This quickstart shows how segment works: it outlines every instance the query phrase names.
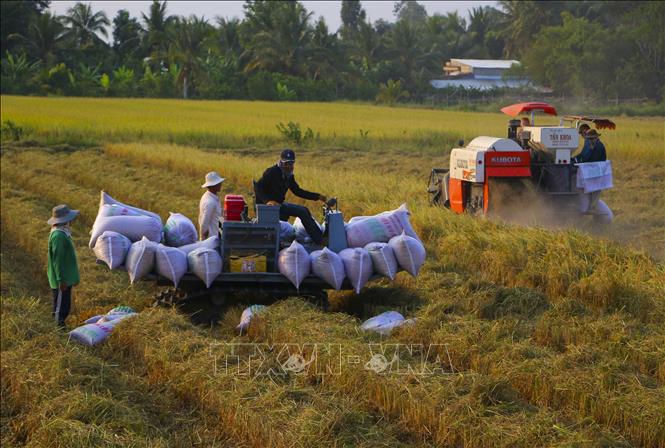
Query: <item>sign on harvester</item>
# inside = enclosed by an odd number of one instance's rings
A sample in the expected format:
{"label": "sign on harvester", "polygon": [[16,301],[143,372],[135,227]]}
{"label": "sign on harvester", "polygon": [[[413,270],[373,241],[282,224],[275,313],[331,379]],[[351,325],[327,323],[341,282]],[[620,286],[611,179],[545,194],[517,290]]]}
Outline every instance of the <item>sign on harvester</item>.
{"label": "sign on harvester", "polygon": [[531,132],[531,140],[537,143],[540,143],[547,148],[555,149],[566,148],[577,148],[579,141],[579,136],[576,129],[563,127],[556,127],[527,127],[526,129]]}

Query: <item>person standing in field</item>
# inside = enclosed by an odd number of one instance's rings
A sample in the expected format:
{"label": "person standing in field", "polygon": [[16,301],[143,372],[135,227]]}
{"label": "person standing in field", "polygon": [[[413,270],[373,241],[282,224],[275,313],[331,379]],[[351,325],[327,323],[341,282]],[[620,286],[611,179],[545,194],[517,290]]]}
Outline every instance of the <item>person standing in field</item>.
{"label": "person standing in field", "polygon": [[278,163],[265,170],[260,180],[255,183],[255,194],[257,204],[263,204],[279,206],[280,220],[285,221],[292,216],[299,218],[308,234],[316,244],[321,244],[323,240],[323,234],[306,207],[285,202],[285,196],[288,190],[297,196],[306,199],[327,202],[327,197],[321,194],[304,190],[299,186],[294,177],[295,153],[290,149],[285,149],[281,153]]}
{"label": "person standing in field", "polygon": [[56,206],[52,210],[52,216],[47,222],[51,227],[48,243],[48,252],[47,275],[53,294],[53,316],[59,327],[64,327],[66,319],[71,309],[72,287],[79,284],[80,278],[76,254],[71,234],[71,222],[79,215],[79,211],[70,209],[66,204]]}
{"label": "person standing in field", "polygon": [[583,148],[579,155],[573,158],[573,163],[582,163],[604,161],[606,160],[606,150],[604,145],[599,138],[601,136],[594,128],[585,132],[583,136],[585,140]]}
{"label": "person standing in field", "polygon": [[200,241],[218,234],[219,224],[222,214],[222,210],[219,195],[223,183],[225,179],[220,176],[217,172],[209,172],[205,177],[205,182],[201,188],[206,188],[206,192],[201,197],[199,208],[199,219],[198,217]]}

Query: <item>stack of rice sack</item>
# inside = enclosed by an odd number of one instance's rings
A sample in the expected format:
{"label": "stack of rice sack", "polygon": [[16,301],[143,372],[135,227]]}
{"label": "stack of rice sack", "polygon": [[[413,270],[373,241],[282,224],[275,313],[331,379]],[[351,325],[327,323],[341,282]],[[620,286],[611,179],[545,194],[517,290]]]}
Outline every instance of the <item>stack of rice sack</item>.
{"label": "stack of rice sack", "polygon": [[340,290],[343,282],[347,277],[357,294],[374,273],[393,279],[401,268],[415,277],[424,263],[426,255],[425,248],[415,233],[409,221],[409,213],[405,203],[398,209],[373,216],[352,218],[346,226],[348,248],[337,254],[326,248],[309,253],[298,241],[298,237],[291,245],[280,252],[278,262],[279,271],[290,280],[297,289],[308,275],[312,274],[328,283],[335,289]]}
{"label": "stack of rice sack", "polygon": [[215,236],[199,242],[196,227],[186,216],[178,213],[171,213],[164,226],[158,214],[121,203],[102,191],[99,211],[91,232],[90,246],[98,259],[102,261],[112,269],[124,268],[128,272],[131,284],[153,271],[172,281],[176,287],[181,278],[189,271],[195,274],[209,287],[221,271],[222,261],[218,251],[219,237]]}

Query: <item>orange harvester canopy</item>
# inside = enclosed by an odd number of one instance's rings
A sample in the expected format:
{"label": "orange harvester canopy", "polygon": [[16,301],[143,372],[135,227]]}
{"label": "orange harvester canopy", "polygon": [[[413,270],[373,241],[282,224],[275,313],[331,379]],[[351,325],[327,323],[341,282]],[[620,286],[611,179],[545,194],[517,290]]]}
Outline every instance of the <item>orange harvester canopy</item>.
{"label": "orange harvester canopy", "polygon": [[609,119],[592,116],[580,115],[565,115],[564,119],[581,121],[584,122],[592,122],[597,129],[607,129],[612,130],[616,129],[616,124]]}
{"label": "orange harvester canopy", "polygon": [[541,111],[547,114],[556,116],[557,114],[555,107],[547,103],[541,102],[525,102],[523,103],[519,103],[504,107],[500,111],[510,116],[516,116],[520,114],[528,113],[532,112]]}

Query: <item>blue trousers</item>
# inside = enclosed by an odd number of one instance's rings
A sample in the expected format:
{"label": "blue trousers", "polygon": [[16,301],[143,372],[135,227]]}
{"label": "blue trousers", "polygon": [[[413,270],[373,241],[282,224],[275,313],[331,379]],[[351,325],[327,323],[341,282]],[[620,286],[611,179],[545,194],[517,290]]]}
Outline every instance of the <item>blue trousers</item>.
{"label": "blue trousers", "polygon": [[306,231],[315,243],[320,245],[322,243],[323,237],[322,233],[318,226],[312,217],[310,212],[306,207],[299,205],[285,202],[281,204],[280,211],[280,220],[287,221],[290,216],[301,218],[300,219]]}
{"label": "blue trousers", "polygon": [[52,289],[53,297],[53,315],[55,320],[59,326],[64,326],[65,320],[69,314],[71,307],[71,300],[72,286],[69,286],[64,292],[59,289]]}

